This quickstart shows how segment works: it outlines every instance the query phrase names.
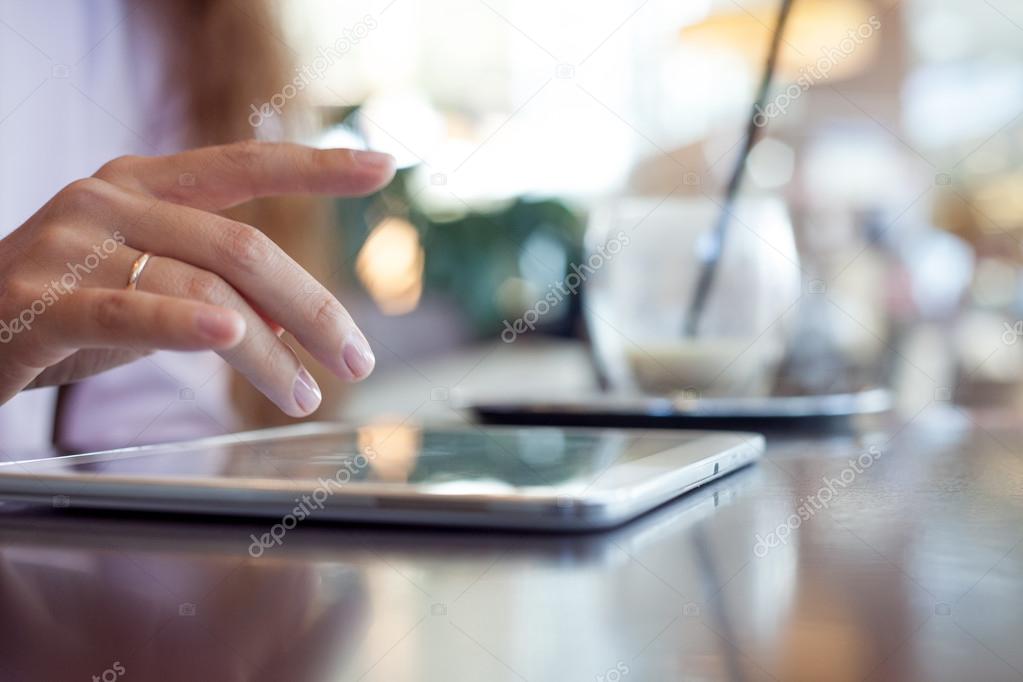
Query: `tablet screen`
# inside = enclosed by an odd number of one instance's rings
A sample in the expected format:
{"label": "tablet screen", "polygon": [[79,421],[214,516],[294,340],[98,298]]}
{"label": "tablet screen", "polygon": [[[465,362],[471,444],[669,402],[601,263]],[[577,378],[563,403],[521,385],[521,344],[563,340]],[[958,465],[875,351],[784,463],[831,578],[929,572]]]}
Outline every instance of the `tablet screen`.
{"label": "tablet screen", "polygon": [[[706,435],[653,434],[641,432],[604,432],[566,431],[558,428],[458,429],[427,429],[399,424],[378,424],[355,429],[317,425],[281,436],[237,436],[197,442],[146,447],[0,466],[0,472],[46,474],[91,474],[99,476],[144,476],[148,479],[213,478],[278,479],[298,481],[321,480],[427,485],[431,488],[456,489],[463,485],[479,490],[555,486],[567,490],[584,488],[614,464],[637,460],[696,440]],[[703,448],[694,448],[693,461],[707,454]]]}

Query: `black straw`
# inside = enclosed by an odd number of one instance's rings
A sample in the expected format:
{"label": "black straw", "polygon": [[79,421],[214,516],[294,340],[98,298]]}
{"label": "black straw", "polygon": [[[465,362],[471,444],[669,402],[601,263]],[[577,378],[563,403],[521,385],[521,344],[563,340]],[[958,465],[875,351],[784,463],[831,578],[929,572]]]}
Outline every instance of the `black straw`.
{"label": "black straw", "polygon": [[695,337],[723,251],[726,234],[732,217],[732,210],[743,179],[745,166],[750,153],[767,123],[766,117],[762,125],[757,125],[757,115],[763,111],[769,94],[786,25],[794,0],[782,0],[764,68],[758,92],[746,130],[744,142],[728,183],[721,212],[712,232],[711,248],[702,265],[696,287],[685,320],[685,337]]}

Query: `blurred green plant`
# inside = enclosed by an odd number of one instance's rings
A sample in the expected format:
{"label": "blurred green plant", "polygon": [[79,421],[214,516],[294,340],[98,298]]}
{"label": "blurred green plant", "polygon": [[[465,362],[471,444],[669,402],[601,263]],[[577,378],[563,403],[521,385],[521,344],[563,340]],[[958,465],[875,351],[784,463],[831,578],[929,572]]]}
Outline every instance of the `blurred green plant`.
{"label": "blurred green plant", "polygon": [[[560,200],[518,197],[487,209],[470,209],[449,215],[430,215],[417,206],[409,190],[413,169],[401,170],[387,188],[368,197],[338,200],[338,213],[346,277],[353,285],[360,286],[354,267],[358,253],[375,226],[388,216],[407,219],[418,231],[424,254],[424,294],[439,294],[454,302],[464,314],[471,327],[481,336],[490,336],[500,331],[502,320],[517,317],[536,300],[510,300],[499,294],[507,283],[522,280],[522,260],[537,262],[545,281],[532,281],[532,293],[536,299],[544,295],[547,286],[565,278],[567,264],[581,261],[584,219]],[[547,333],[571,334],[578,318],[579,303],[573,300],[566,303],[565,315],[553,316],[543,328]],[[548,260],[526,250],[544,236],[544,243],[558,245],[562,253],[558,266],[551,267]],[[528,292],[530,287],[519,287]]]}

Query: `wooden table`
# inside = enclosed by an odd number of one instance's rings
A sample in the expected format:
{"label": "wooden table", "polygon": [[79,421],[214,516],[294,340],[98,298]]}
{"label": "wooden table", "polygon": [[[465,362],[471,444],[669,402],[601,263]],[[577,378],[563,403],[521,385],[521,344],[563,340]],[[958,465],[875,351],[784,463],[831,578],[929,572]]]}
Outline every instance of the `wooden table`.
{"label": "wooden table", "polygon": [[[609,533],[542,535],[300,525],[281,546],[253,559],[247,549],[268,524],[71,515],[58,512],[0,506],[0,680],[425,680],[636,681],[689,680],[1023,680],[1023,449],[1017,415],[970,411],[941,402],[848,433],[770,434],[767,460]],[[416,369],[424,378],[381,377],[352,408],[365,416],[383,405],[436,419],[446,410],[433,388],[451,388],[480,354]],[[499,349],[489,371],[514,376],[509,349]],[[561,358],[557,365],[570,375],[571,361]]]}

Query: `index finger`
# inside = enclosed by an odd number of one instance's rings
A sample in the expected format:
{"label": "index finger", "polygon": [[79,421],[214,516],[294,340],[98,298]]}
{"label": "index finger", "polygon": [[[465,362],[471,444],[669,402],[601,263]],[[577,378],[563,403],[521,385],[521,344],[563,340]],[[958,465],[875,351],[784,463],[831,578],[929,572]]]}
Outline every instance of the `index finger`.
{"label": "index finger", "polygon": [[201,148],[167,156],[147,157],[122,157],[108,163],[96,173],[97,177],[127,188],[145,192],[163,200],[206,210],[223,210],[259,197],[290,194],[352,196],[368,194],[388,184],[395,172],[394,157],[379,152],[344,149],[321,149],[290,143],[274,143],[249,140],[231,144]]}

